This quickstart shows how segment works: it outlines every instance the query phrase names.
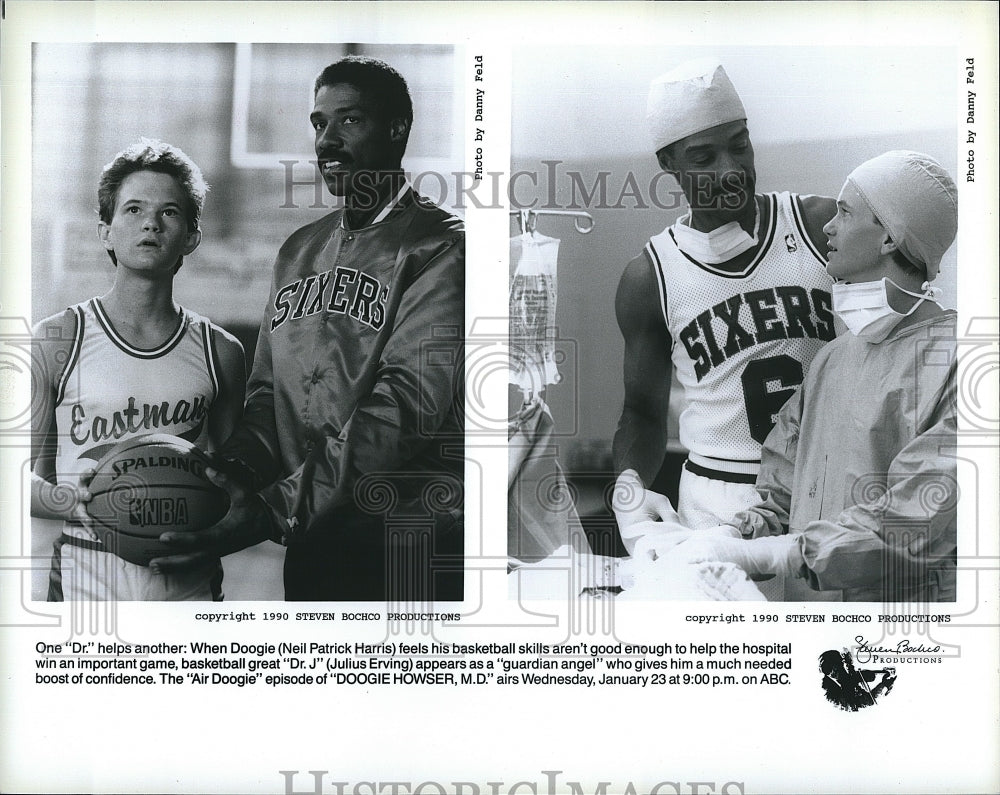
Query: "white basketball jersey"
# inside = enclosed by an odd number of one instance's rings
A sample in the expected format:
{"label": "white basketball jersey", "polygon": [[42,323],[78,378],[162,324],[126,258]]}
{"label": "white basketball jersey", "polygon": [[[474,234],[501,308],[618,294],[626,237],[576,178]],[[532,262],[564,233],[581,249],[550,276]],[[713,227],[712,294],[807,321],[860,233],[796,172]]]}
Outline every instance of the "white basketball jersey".
{"label": "white basketball jersey", "polygon": [[764,195],[769,209],[766,226],[762,221],[756,253],[740,271],[696,261],[676,247],[672,226],[652,238],[645,249],[656,275],[663,313],[673,343],[672,360],[686,400],[679,422],[680,441],[694,456],[704,456],[716,469],[754,474],[759,463],[761,444],[774,423],[776,414],[801,383],[811,361],[820,348],[835,336],[830,290],[832,282],[825,269],[825,259],[806,236],[799,196],[784,193]]}
{"label": "white basketball jersey", "polygon": [[205,449],[208,439],[208,413],[218,393],[218,378],[209,321],[183,308],[177,329],[162,345],[148,351],[129,344],[114,328],[97,298],[70,308],[76,314],[76,332],[69,360],[57,385],[55,414],[58,432],[56,469],[58,481],[76,483],[80,472],[96,463],[115,445],[124,440],[154,433],[178,435]]}

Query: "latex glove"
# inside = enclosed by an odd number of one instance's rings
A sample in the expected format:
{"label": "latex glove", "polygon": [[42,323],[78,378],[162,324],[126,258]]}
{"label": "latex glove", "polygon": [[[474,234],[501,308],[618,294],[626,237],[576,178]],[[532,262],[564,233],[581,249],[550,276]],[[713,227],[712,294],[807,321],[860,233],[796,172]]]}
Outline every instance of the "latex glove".
{"label": "latex glove", "polygon": [[798,548],[797,537],[792,535],[770,536],[746,540],[701,532],[694,534],[683,543],[677,545],[667,553],[671,557],[691,563],[714,562],[730,562],[740,567],[753,579],[782,574],[786,576],[797,576],[803,562]]}
{"label": "latex glove", "polygon": [[[679,517],[666,496],[645,488],[636,470],[629,469],[619,474],[615,486],[612,501],[612,505],[622,539],[627,551],[632,554],[636,539],[651,530],[646,526],[653,522],[662,522],[681,528]],[[636,525],[643,525],[642,529]]]}
{"label": "latex glove", "polygon": [[638,525],[633,525],[630,529],[637,534],[632,553],[632,558],[647,558],[655,560],[669,553],[676,546],[693,538],[713,538],[736,539],[741,538],[739,530],[731,525],[721,525],[700,530],[692,530],[678,524],[663,522],[645,522]]}
{"label": "latex glove", "polygon": [[618,570],[621,586],[626,589],[631,588],[638,582],[651,582],[661,575],[651,575],[650,570],[654,563],[667,560],[669,552],[679,545],[684,543],[696,532],[675,522],[646,521],[627,526],[631,535],[631,544],[630,557],[622,560]]}
{"label": "latex glove", "polygon": [[696,535],[707,538],[711,537],[720,538],[724,538],[743,539],[740,530],[732,525],[726,524],[721,524],[716,526],[697,531]]}

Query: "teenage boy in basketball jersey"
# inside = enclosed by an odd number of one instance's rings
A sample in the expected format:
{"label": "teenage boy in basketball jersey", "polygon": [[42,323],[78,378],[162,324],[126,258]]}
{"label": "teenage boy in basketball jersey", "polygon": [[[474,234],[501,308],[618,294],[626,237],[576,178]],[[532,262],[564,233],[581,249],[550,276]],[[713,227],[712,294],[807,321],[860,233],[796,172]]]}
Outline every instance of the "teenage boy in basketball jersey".
{"label": "teenage boy in basketball jersey", "polygon": [[32,515],[66,521],[55,547],[49,586],[49,600],[220,600],[222,572],[218,558],[166,574],[124,560],[107,551],[88,529],[86,474],[112,447],[126,439],[159,432],[180,436],[207,450],[227,439],[241,413],[245,389],[245,366],[242,345],[225,331],[172,301],[173,280],[183,261],[201,242],[199,222],[207,188],[199,168],[179,148],[145,138],[120,153],[103,170],[99,185],[99,238],[117,269],[110,293],[73,306],[37,324],[35,331],[35,369],[33,376],[38,408],[33,414]]}
{"label": "teenage boy in basketball jersey", "polygon": [[742,102],[721,65],[706,58],[684,64],[652,82],[647,114],[659,165],[677,179],[690,206],[690,213],[650,240],[643,253],[628,264],[617,288],[616,311],[625,345],[624,370],[625,401],[612,448],[620,476],[615,498],[617,518],[627,550],[634,548],[636,522],[647,518],[679,520],[667,498],[646,489],[662,466],[667,442],[667,407],[673,370],[684,389],[685,407],[680,417],[680,440],[689,452],[681,478],[678,510],[680,525],[695,529],[711,527],[758,500],[754,488],[762,443],[773,425],[773,417],[801,382],[814,355],[835,336],[831,301],[831,278],[825,273],[823,224],[835,211],[834,199],[785,193],[757,195],[754,155]]}
{"label": "teenage boy in basketball jersey", "polygon": [[464,229],[461,221],[414,192],[400,167],[414,115],[405,78],[385,62],[354,55],[327,66],[315,81],[312,123],[319,169],[330,193],[343,198],[345,206],[294,232],[277,254],[270,296],[259,334],[244,416],[223,450],[217,481],[231,491],[231,511],[217,525],[199,533],[164,533],[163,540],[176,545],[179,554],[151,561],[166,569],[210,553],[229,553],[269,538],[286,546],[284,581],[287,600],[461,600],[463,584],[463,428],[462,355],[464,320]]}

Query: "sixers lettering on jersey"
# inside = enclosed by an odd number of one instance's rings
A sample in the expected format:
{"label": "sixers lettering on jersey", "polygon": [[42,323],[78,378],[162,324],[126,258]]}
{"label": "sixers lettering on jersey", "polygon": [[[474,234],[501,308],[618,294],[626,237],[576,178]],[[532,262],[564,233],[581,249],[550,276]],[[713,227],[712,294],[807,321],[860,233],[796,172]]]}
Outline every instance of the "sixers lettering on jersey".
{"label": "sixers lettering on jersey", "polygon": [[760,458],[760,446],[772,428],[779,410],[802,382],[812,360],[822,346],[835,337],[831,295],[832,280],[825,270],[825,259],[806,234],[799,198],[789,193],[763,195],[765,207],[758,232],[760,242],[755,253],[739,272],[697,261],[678,249],[671,226],[651,239],[645,250],[656,277],[664,319],[673,342],[671,356],[678,381],[683,386],[685,402],[680,418],[679,440],[691,453],[716,460],[756,464]]}
{"label": "sixers lettering on jersey", "polygon": [[829,341],[835,338],[830,292],[815,287],[807,291],[804,287],[786,285],[734,295],[702,312],[680,331],[679,337],[693,363],[696,379],[700,382],[713,368],[732,356],[767,342],[805,337]]}
{"label": "sixers lettering on jersey", "polygon": [[385,303],[390,289],[368,274],[349,267],[340,266],[287,284],[277,290],[273,305],[276,313],[269,323],[272,332],[288,320],[293,321],[325,311],[333,314],[348,315],[377,331],[383,327],[385,315]]}

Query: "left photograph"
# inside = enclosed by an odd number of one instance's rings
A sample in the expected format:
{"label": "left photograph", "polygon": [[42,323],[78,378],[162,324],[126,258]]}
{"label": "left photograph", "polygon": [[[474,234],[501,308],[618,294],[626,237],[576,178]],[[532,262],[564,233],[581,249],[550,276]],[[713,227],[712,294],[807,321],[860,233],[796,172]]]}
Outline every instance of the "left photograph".
{"label": "left photograph", "polygon": [[452,46],[341,44],[34,44],[32,54],[32,422],[31,477],[32,555],[51,564],[33,569],[32,600],[252,600],[422,602],[462,600],[464,576],[464,226],[451,185],[462,170],[460,79]]}

